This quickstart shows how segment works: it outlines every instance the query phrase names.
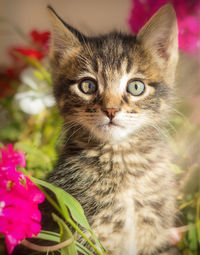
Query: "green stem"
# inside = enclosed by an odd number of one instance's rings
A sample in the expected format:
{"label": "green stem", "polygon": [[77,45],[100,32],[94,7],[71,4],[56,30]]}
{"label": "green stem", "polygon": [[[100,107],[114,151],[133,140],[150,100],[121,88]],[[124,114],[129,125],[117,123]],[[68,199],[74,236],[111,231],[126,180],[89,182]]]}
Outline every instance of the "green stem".
{"label": "green stem", "polygon": [[61,210],[56,203],[55,201],[54,203],[54,201],[40,186],[40,188],[45,195],[45,196],[47,199],[58,212],[62,215],[62,211]]}
{"label": "green stem", "polygon": [[[77,232],[81,234],[84,238],[97,253],[97,254],[102,255],[102,254],[89,239],[84,233],[73,221],[70,216],[66,206],[65,205],[62,200],[61,201],[57,195],[57,197],[58,201],[61,208],[62,214],[62,215],[65,219]],[[57,194],[59,193],[59,189],[58,188]]]}
{"label": "green stem", "polygon": [[25,56],[20,53],[16,51],[13,51],[12,53],[21,59],[26,63],[38,69],[42,74],[46,80],[49,85],[53,85],[52,84],[51,76],[47,70],[36,58],[32,58]]}
{"label": "green stem", "polygon": [[38,187],[45,195],[45,196],[47,199],[58,212],[62,215],[63,215],[61,210],[57,204],[55,201],[54,203],[54,201],[43,188],[41,185],[37,183],[37,179],[29,175],[29,177]]}
{"label": "green stem", "polygon": [[59,204],[60,206],[61,214],[66,220],[70,219],[70,216],[67,208],[62,200],[60,199],[59,198],[58,194],[60,194],[60,188],[57,188],[56,196]]}
{"label": "green stem", "polygon": [[[60,197],[62,198],[62,193],[59,192],[60,189],[55,187],[54,188],[54,192],[56,195],[58,202],[60,206],[60,209],[59,207],[51,198],[49,195],[44,192],[46,196],[49,201],[59,212],[70,225],[85,239],[96,252],[98,255],[102,255],[102,254],[89,239],[83,232],[73,221],[70,216],[66,206],[64,204],[62,200]],[[37,178],[32,177],[31,178],[35,184],[40,185],[41,185],[50,189],[51,189],[50,185],[48,185],[43,181],[35,179]],[[57,189],[56,193],[55,190],[55,189]]]}
{"label": "green stem", "polygon": [[45,78],[49,85],[52,85],[51,77],[47,70],[46,71],[46,67],[45,69],[38,61],[37,65],[34,66],[37,67]]}
{"label": "green stem", "polygon": [[69,217],[68,219],[66,219],[68,222],[76,231],[80,233],[83,237],[90,245],[97,253],[97,254],[102,255],[102,254],[95,246],[84,233]]}

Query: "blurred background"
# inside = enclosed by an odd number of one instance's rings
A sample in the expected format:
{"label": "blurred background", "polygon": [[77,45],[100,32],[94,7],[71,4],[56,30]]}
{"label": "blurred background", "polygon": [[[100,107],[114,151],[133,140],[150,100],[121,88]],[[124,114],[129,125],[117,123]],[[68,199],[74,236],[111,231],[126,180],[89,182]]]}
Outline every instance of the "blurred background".
{"label": "blurred background", "polygon": [[[56,109],[54,100],[51,94],[52,86],[47,57],[48,53],[49,34],[50,26],[45,8],[49,3],[64,20],[87,35],[105,33],[114,29],[137,34],[137,29],[143,25],[146,21],[167,0],[34,0],[0,0],[0,146],[10,143],[15,144],[15,148],[25,151],[27,156],[27,169],[29,173],[39,178],[45,178],[46,174],[52,170],[57,157],[57,150],[62,139],[59,135],[62,123]],[[180,41],[180,59],[177,70],[177,99],[173,111],[172,117],[165,129],[164,134],[174,156],[170,166],[177,175],[177,180],[179,185],[178,206],[180,210],[176,213],[180,216],[177,224],[182,230],[182,238],[178,245],[183,255],[200,255],[200,245],[200,0],[171,0],[177,13],[179,23]]]}
{"label": "blurred background", "polygon": [[[124,31],[128,31],[129,29],[127,25],[132,3],[130,0],[56,0],[58,1],[50,0],[15,0],[17,1],[9,0],[0,0],[0,17],[4,17],[20,27],[25,33],[29,33],[31,29],[45,30],[50,28],[50,26],[46,10],[46,7],[49,3],[66,22],[86,33],[93,34],[104,33],[114,29],[118,29]],[[0,62],[1,64],[9,61],[7,56],[6,51],[9,46],[13,46],[13,44],[24,44],[24,42],[16,32],[6,23],[0,23],[0,33],[1,37],[0,44]]]}

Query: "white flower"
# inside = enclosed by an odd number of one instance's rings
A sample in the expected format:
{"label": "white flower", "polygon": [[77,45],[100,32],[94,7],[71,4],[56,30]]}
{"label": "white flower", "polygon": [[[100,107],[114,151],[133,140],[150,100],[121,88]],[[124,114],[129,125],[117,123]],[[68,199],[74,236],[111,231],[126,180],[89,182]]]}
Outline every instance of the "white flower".
{"label": "white flower", "polygon": [[34,74],[37,70],[31,67],[30,67],[28,68],[27,68],[21,73],[20,78],[23,84],[20,86],[20,90],[15,96],[15,100],[19,106],[22,111],[28,114],[37,114],[44,110],[45,108],[53,106],[55,103],[55,101],[48,84],[47,83],[44,79],[41,79],[37,78],[35,74]]}
{"label": "white flower", "polygon": [[55,101],[52,95],[48,95],[34,91],[29,90],[29,91],[18,93],[16,94],[15,98],[18,102],[20,109],[26,113],[32,115],[37,114],[44,110],[46,107],[50,107],[54,105],[55,103]]}

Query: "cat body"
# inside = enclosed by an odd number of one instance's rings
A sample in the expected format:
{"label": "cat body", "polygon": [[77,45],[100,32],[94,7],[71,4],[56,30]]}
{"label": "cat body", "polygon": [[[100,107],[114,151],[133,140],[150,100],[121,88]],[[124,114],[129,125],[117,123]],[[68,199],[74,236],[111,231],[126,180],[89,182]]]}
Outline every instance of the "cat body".
{"label": "cat body", "polygon": [[127,35],[115,32],[97,37],[87,37],[62,21],[53,10],[49,9],[52,22],[52,37],[50,57],[54,87],[54,94],[64,122],[64,128],[67,132],[61,154],[54,171],[49,175],[48,180],[67,191],[79,201],[93,230],[106,249],[109,255],[158,255],[171,245],[170,230],[174,225],[175,203],[176,191],[174,177],[169,165],[169,154],[160,131],[165,122],[171,107],[175,69],[178,57],[177,42],[177,27],[175,14],[171,5],[166,5],[158,11],[148,23],[142,28],[137,36]]}
{"label": "cat body", "polygon": [[[56,169],[49,178],[51,182],[67,191],[80,201],[84,209],[86,215],[94,231],[107,250],[108,254],[132,254],[154,254],[162,248],[166,248],[170,244],[169,229],[174,224],[175,200],[175,190],[173,174],[169,173],[166,155],[165,146],[161,140],[154,141],[156,134],[152,139],[151,135],[156,131],[152,130],[150,134],[141,133],[141,137],[135,138],[120,144],[105,144],[88,148],[87,143],[80,142],[80,136],[75,145],[79,148],[79,153],[74,155],[74,150],[68,144],[65,153],[60,159]],[[67,169],[66,173],[63,173],[63,169]]]}

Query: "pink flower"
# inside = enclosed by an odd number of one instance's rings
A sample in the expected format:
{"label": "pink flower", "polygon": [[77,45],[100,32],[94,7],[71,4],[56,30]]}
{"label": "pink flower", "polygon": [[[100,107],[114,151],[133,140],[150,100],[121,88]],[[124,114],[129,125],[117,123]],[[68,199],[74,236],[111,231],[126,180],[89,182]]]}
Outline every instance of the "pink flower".
{"label": "pink flower", "polygon": [[195,55],[200,52],[200,4],[199,0],[170,0],[172,1],[164,0],[133,0],[133,6],[129,20],[129,24],[133,33],[137,33],[139,30],[149,19],[161,6],[170,1],[174,6],[177,15],[179,31],[179,48],[184,51],[191,54]]}
{"label": "pink flower", "polygon": [[31,237],[38,234],[41,229],[40,220],[41,222],[41,214],[38,208],[38,203],[42,203],[44,200],[44,195],[31,180],[22,173],[16,170],[16,166],[25,167],[25,156],[24,152],[14,150],[12,145],[8,145],[6,149],[1,149],[0,176],[0,233],[5,234],[5,240],[7,248],[9,254],[11,254],[17,244],[25,238]]}
{"label": "pink flower", "polygon": [[7,150],[2,148],[1,151],[1,164],[5,165],[9,165],[25,167],[26,165],[25,157],[25,153],[21,151],[15,151],[13,148],[12,144],[8,144],[7,146]]}

